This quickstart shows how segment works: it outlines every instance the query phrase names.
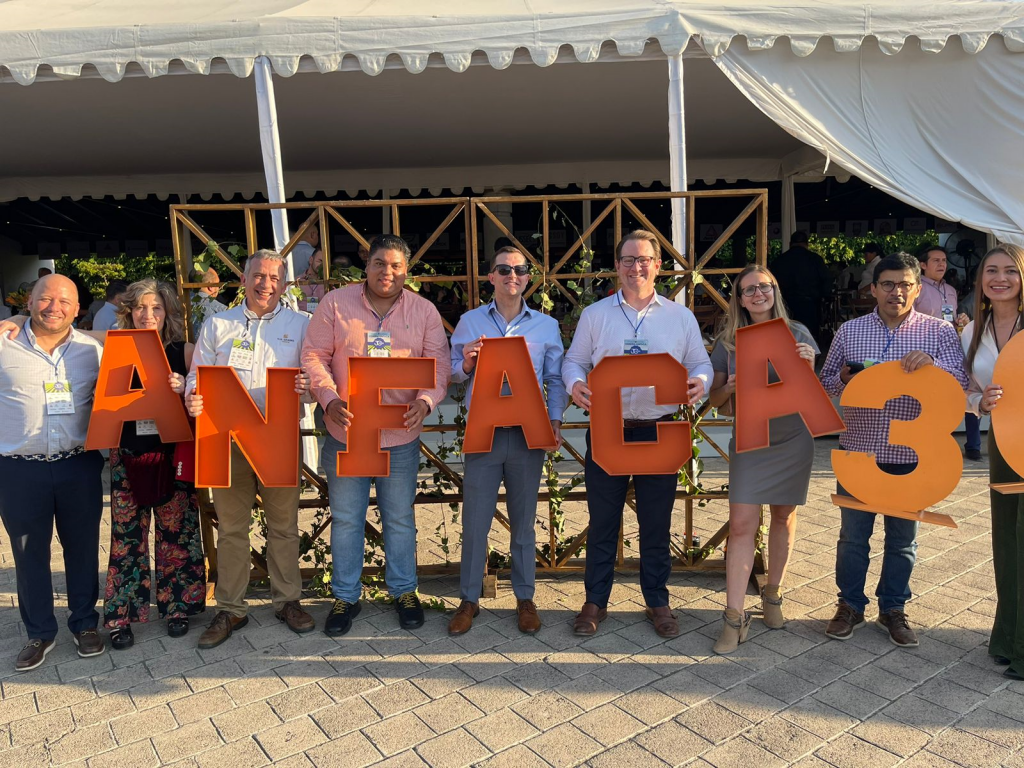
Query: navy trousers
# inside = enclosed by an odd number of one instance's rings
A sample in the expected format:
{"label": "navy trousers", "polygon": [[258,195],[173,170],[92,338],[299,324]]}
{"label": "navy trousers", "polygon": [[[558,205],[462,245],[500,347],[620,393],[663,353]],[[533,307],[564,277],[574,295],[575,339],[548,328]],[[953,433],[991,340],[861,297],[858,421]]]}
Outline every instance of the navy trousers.
{"label": "navy trousers", "polygon": [[[590,445],[590,433],[588,429],[585,474],[590,522],[587,539],[585,577],[586,600],[602,608],[606,608],[611,592],[629,476],[610,476],[592,460]],[[670,528],[678,477],[674,474],[633,476],[640,536],[640,586],[647,605],[651,607],[664,607],[668,605],[667,581],[671,571]],[[656,425],[624,429],[625,442],[653,441],[657,439]]]}
{"label": "navy trousers", "polygon": [[54,462],[34,461],[0,457],[0,517],[11,541],[15,563],[19,609],[29,639],[53,640],[59,628],[54,613],[54,594],[50,569],[51,549],[54,526],[62,545],[69,613],[68,626],[73,633],[97,627],[99,528],[102,511],[102,469],[104,462],[99,451],[91,451]]}

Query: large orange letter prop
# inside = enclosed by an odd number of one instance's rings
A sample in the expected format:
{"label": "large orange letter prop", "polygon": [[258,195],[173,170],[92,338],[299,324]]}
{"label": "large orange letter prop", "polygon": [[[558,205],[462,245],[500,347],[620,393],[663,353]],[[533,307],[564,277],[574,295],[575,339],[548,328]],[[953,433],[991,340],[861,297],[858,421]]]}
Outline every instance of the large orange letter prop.
{"label": "large orange letter prop", "polygon": [[[521,426],[529,448],[553,450],[556,444],[546,407],[530,356],[526,341],[523,337],[485,338],[478,358],[462,453],[483,453],[491,451],[495,427]],[[503,396],[501,392],[506,376],[512,394]]]}
{"label": "large orange letter prop", "polygon": [[265,487],[295,487],[299,480],[299,394],[295,392],[296,368],[272,368],[267,370],[266,403],[266,418],[260,411],[233,368],[225,366],[199,366],[196,392],[204,397],[204,410],[197,419],[197,455],[196,486],[222,488],[230,487],[231,467],[231,443],[233,438]]}
{"label": "large orange letter prop", "polygon": [[[811,435],[817,436],[845,430],[844,423],[817,378],[812,367],[796,353],[796,342],[786,322],[780,318],[738,329],[736,337],[736,394],[735,444],[737,453],[769,447],[769,420],[794,413],[801,416]],[[769,360],[781,380],[770,385],[768,381]]]}
{"label": "large orange letter prop", "polygon": [[429,389],[435,385],[435,361],[431,358],[384,358],[356,357],[349,360],[349,409],[353,415],[352,424],[348,429],[346,450],[337,454],[337,475],[349,477],[387,477],[390,470],[390,453],[380,449],[380,429],[405,429],[404,416],[409,404],[382,404],[382,389]]}
{"label": "large orange letter prop", "polygon": [[[993,382],[1003,388],[1003,395],[991,413],[992,426],[1001,456],[1018,475],[1024,476],[1024,431],[1020,427],[1021,417],[1024,412],[1024,386],[1020,383],[1024,378],[1024,334],[1016,334],[1003,348],[999,354],[993,373]],[[1024,493],[1024,483],[1000,483],[990,486],[1000,493]]]}
{"label": "large orange letter prop", "polygon": [[677,360],[665,353],[643,355],[610,356],[600,361],[590,374],[588,384],[591,390],[591,450],[594,461],[611,475],[675,474],[692,455],[691,424],[681,421],[658,423],[656,441],[626,443],[623,438],[623,423],[621,389],[629,387],[655,387],[655,403],[661,405],[687,403],[687,371]]}
{"label": "large orange letter prop", "polygon": [[[120,442],[123,422],[154,420],[161,440],[166,443],[192,440],[192,432],[180,397],[171,390],[168,381],[171,370],[158,333],[154,329],[111,330],[107,334],[95,392],[95,397],[86,440],[87,450],[117,448]],[[142,389],[132,389],[133,375],[137,371]]]}
{"label": "large orange letter prop", "polygon": [[917,468],[908,475],[890,475],[877,468],[874,454],[832,450],[832,464],[837,480],[855,499],[853,503],[846,497],[833,496],[833,501],[842,506],[893,516],[956,527],[950,516],[922,511],[947,497],[957,487],[963,467],[959,445],[951,434],[960,422],[965,403],[964,391],[951,375],[930,364],[910,374],[903,372],[900,362],[896,361],[870,367],[855,375],[844,391],[841,400],[841,406],[881,409],[888,400],[907,395],[916,399],[921,405],[921,414],[914,421],[894,420],[890,422],[889,444],[910,447],[918,456]]}

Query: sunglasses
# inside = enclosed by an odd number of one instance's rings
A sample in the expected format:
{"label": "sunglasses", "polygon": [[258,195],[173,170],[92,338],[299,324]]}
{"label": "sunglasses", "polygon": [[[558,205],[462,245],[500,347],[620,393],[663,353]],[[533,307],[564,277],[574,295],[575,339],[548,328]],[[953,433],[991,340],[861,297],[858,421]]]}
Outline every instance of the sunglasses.
{"label": "sunglasses", "polygon": [[520,277],[528,275],[530,270],[529,265],[516,265],[514,266],[502,264],[494,266],[494,271],[499,275],[504,277],[509,275],[514,271],[516,275]]}

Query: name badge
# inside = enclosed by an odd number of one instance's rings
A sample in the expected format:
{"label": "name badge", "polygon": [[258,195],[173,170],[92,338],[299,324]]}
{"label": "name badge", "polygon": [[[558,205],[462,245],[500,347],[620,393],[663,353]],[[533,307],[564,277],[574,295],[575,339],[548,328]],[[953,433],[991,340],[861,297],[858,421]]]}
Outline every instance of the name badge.
{"label": "name badge", "polygon": [[943,305],[941,311],[942,319],[948,322],[954,322],[955,318],[954,307],[950,305]]}
{"label": "name badge", "polygon": [[155,420],[137,420],[135,423],[137,436],[159,435]]}
{"label": "name badge", "polygon": [[628,338],[624,342],[623,354],[630,355],[647,354],[649,351],[649,341],[645,339]]}
{"label": "name badge", "polygon": [[391,335],[390,331],[367,331],[367,357],[391,357]]}
{"label": "name badge", "polygon": [[315,298],[311,298],[306,300],[306,307],[305,311],[311,314],[315,312],[317,308],[318,304],[318,300]]}
{"label": "name badge", "polygon": [[44,381],[44,391],[47,410],[47,415],[56,415],[75,414],[75,409],[70,380]]}
{"label": "name badge", "polygon": [[254,358],[254,342],[248,339],[233,339],[232,344],[231,351],[229,356],[228,365],[237,369],[251,370]]}

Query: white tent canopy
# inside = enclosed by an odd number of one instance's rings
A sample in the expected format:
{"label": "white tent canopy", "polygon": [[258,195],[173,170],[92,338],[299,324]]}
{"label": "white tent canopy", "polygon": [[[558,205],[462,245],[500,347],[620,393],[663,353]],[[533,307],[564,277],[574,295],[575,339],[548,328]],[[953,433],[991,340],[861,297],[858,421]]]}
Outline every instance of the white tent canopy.
{"label": "white tent canopy", "polygon": [[[1024,51],[1024,4],[997,0],[888,0],[876,3],[824,0],[780,2],[669,0],[501,0],[469,4],[443,0],[379,0],[357,4],[335,0],[183,0],[171,4],[150,0],[8,0],[0,5],[0,97],[5,108],[5,152],[0,155],[0,200],[14,196],[245,192],[264,189],[253,89],[233,77],[142,79],[164,74],[229,72],[247,78],[259,56],[268,58],[276,77],[286,192],[347,189],[475,187],[695,178],[782,178],[827,165],[807,146],[923,209],[1019,240],[1024,219],[1009,178],[1024,122],[1020,51]],[[687,53],[686,68],[686,151],[687,171],[668,169],[668,116],[665,60]],[[957,91],[957,111],[978,117],[968,124],[942,118],[941,102],[957,65],[971,68],[971,82]],[[875,128],[881,114],[889,131],[881,144]],[[717,65],[739,88],[730,90]],[[940,105],[919,110],[923,98]]]}

